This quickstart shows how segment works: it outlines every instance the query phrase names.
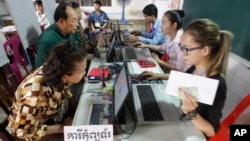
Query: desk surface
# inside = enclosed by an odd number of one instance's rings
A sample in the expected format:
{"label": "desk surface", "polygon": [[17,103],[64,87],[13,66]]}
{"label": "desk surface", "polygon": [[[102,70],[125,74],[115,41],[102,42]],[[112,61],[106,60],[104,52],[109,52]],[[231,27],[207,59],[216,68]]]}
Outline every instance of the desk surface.
{"label": "desk surface", "polygon": [[[127,140],[132,141],[164,141],[170,139],[168,140],[175,141],[206,141],[205,137],[204,136],[201,131],[196,128],[191,122],[181,122],[181,121],[177,123],[173,123],[158,125],[137,125],[136,129],[132,135],[128,136],[124,135],[116,136],[114,140],[119,141],[123,141]],[[87,125],[91,105],[97,101],[101,100],[97,98],[92,98],[91,93],[87,93],[88,87],[94,87],[99,85],[97,84],[91,84],[86,81],[83,90],[75,115],[73,123],[73,125]],[[98,66],[99,64],[98,60],[92,60],[90,67],[91,68],[95,66]],[[131,67],[130,69],[132,72]],[[105,100],[102,101],[105,102]]]}

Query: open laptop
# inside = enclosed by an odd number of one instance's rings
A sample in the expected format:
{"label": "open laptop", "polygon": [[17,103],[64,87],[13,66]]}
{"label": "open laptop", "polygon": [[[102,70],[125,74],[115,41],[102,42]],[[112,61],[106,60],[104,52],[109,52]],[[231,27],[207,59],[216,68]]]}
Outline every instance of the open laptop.
{"label": "open laptop", "polygon": [[149,49],[145,48],[128,47],[127,47],[126,48],[122,48],[123,61],[124,60],[126,62],[137,61],[137,59],[143,59],[152,58]]}
{"label": "open laptop", "polygon": [[165,94],[165,84],[163,83],[153,83],[149,84],[145,83],[133,84],[130,76],[128,80],[131,85],[132,85],[131,90],[132,88],[133,99],[135,110],[135,115],[138,124],[159,124],[173,122],[178,122],[181,115],[181,111],[179,107],[178,107],[174,104],[174,100],[172,96],[168,95]]}
{"label": "open laptop", "polygon": [[[164,93],[165,89],[165,85],[163,84],[132,84],[132,88],[131,86],[132,91],[135,115],[137,124],[153,124],[158,123],[160,124],[166,122],[175,122],[179,121],[179,118],[181,114],[180,109],[176,107],[170,95],[167,95]],[[119,111],[124,103],[125,100],[128,96],[130,92],[131,79],[127,76],[126,69],[127,68],[123,67],[118,77],[114,87],[114,97],[113,101],[114,107],[114,117],[117,117]],[[142,95],[141,99],[146,98],[151,94],[146,93],[151,90],[144,89],[144,85],[151,88],[153,92],[153,96],[155,97],[156,103],[154,103],[146,99],[146,102],[142,102],[140,99],[140,94],[142,91]],[[159,111],[158,112],[157,108],[152,108],[151,104],[152,105],[158,105],[159,109]],[[148,111],[153,111],[150,113],[145,113]],[[157,111],[156,114],[153,112]],[[162,115],[159,114],[161,111]]]}
{"label": "open laptop", "polygon": [[113,117],[115,121],[118,117],[119,113],[121,110],[125,102],[125,101],[129,94],[129,89],[128,78],[126,72],[126,71],[124,64],[120,72],[114,85],[113,98]]}
{"label": "open laptop", "polygon": [[136,114],[138,124],[151,124],[155,123],[172,122],[178,122],[181,115],[180,108],[176,107],[171,97],[171,96],[164,94],[165,88],[166,87],[162,84],[132,84],[133,97]]}

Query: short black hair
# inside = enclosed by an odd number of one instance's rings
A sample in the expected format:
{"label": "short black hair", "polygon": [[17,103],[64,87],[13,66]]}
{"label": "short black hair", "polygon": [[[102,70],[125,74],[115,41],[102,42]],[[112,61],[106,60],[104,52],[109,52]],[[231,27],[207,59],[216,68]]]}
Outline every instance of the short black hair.
{"label": "short black hair", "polygon": [[66,12],[67,5],[68,7],[69,5],[63,2],[60,2],[56,9],[54,15],[54,19],[56,23],[60,18],[65,19],[69,18],[68,17],[67,13]]}
{"label": "short black hair", "polygon": [[79,8],[81,6],[76,2],[71,2],[71,7],[74,9]]}
{"label": "short black hair", "polygon": [[37,5],[42,5],[42,1],[40,0],[36,0],[35,3]]}
{"label": "short black hair", "polygon": [[151,16],[155,16],[157,18],[158,13],[158,9],[157,8],[154,4],[149,4],[145,6],[143,10],[143,13],[146,15]]}
{"label": "short black hair", "polygon": [[94,4],[98,4],[98,5],[102,6],[102,4],[100,0],[96,0],[94,3]]}

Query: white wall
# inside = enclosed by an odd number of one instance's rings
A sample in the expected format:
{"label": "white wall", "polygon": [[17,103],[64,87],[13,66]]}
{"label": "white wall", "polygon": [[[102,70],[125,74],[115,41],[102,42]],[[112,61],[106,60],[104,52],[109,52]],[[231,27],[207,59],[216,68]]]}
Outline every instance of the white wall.
{"label": "white wall", "polygon": [[[250,64],[250,62],[245,60],[243,60],[238,56],[232,53],[230,55],[227,73],[226,78],[226,80],[228,88],[227,98],[224,109],[223,110],[223,119],[230,113],[246,94],[250,93],[250,72],[249,67],[246,66],[247,63]],[[238,123],[246,123],[250,124],[250,108],[248,108],[237,122]],[[244,64],[242,63],[240,62],[247,62]]]}
{"label": "white wall", "polygon": [[[161,19],[164,12],[168,10],[169,10],[168,6],[168,2],[169,4],[170,0],[130,0],[130,3],[127,4],[125,10],[125,19],[144,19],[142,12],[142,10],[147,4],[154,3],[158,8],[158,17]],[[102,6],[101,9],[107,13],[110,19],[121,19],[122,7],[123,6],[118,3],[118,0],[112,0],[112,7],[108,7]],[[93,6],[89,6],[91,7],[82,7],[80,8],[84,11],[91,12],[94,10]]]}
{"label": "white wall", "polygon": [[14,22],[21,40],[24,48],[26,48],[35,43],[38,37],[41,33],[41,31],[40,26],[38,22],[37,17],[35,14],[35,9],[33,4],[32,1],[28,1],[12,0],[7,0],[5,1],[9,12]]}

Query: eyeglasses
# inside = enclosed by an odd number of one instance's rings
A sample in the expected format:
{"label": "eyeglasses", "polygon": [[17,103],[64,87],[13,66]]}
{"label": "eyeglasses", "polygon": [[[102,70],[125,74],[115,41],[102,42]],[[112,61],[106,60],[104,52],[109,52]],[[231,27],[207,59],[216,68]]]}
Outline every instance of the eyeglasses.
{"label": "eyeglasses", "polygon": [[195,50],[204,48],[205,46],[206,45],[201,45],[197,47],[189,48],[187,48],[181,45],[181,43],[178,44],[181,50],[185,56],[188,56],[188,52]]}

